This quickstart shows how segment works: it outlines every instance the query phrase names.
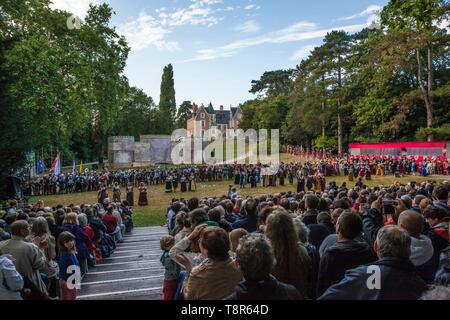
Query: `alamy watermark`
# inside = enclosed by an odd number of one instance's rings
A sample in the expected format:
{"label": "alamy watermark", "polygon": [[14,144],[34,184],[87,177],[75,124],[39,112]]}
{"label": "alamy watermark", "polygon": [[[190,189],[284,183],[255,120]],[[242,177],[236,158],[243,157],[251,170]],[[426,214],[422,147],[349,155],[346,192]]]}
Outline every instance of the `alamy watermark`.
{"label": "alamy watermark", "polygon": [[370,275],[366,281],[366,285],[369,290],[380,290],[381,288],[381,270],[379,266],[373,265],[371,265],[367,267],[366,273]]}
{"label": "alamy watermark", "polygon": [[[270,130],[270,139],[268,129],[249,129],[245,131],[241,129],[228,129],[223,132],[216,127],[214,127],[203,131],[202,121],[195,121],[193,131],[189,132],[185,129],[178,129],[173,132],[171,136],[171,141],[176,145],[172,148],[171,159],[174,165],[189,164],[203,164],[211,165],[234,164],[258,164],[267,165],[266,170],[274,169],[280,163],[279,154],[280,150],[279,135],[279,129],[274,129]],[[270,143],[270,154],[268,154],[269,146]]]}

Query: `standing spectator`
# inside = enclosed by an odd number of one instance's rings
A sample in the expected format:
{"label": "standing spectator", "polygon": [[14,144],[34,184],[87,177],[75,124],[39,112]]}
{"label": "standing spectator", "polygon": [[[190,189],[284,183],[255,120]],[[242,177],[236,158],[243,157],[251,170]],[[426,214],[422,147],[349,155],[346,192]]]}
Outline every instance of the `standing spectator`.
{"label": "standing spectator", "polygon": [[76,251],[77,255],[77,259],[80,265],[81,275],[83,275],[87,272],[88,266],[89,251],[88,250],[88,238],[85,233],[83,229],[79,224],[77,213],[71,212],[66,214],[65,218],[63,222],[63,226],[66,230],[71,232],[71,234],[75,236]]}
{"label": "standing spectator", "polygon": [[[60,287],[61,293],[60,295],[62,300],[76,300],[76,290],[77,281],[81,281],[80,269],[80,265],[76,255],[76,238],[71,232],[65,231],[60,234],[58,240],[59,253],[60,279]],[[69,277],[73,276],[71,275],[75,275],[75,282],[68,283]]]}
{"label": "standing spectator", "polygon": [[25,239],[30,233],[30,227],[27,221],[23,220],[19,220],[14,222],[11,227],[12,238],[0,243],[0,255],[5,254],[9,254],[15,258],[14,264],[17,270],[22,276],[26,278],[39,289],[41,293],[47,295],[47,290],[45,284],[41,278],[39,270],[45,267],[46,259],[40,248],[33,243],[26,242]]}
{"label": "standing spectator", "polygon": [[165,269],[163,285],[163,295],[162,300],[173,300],[175,296],[180,271],[180,267],[169,255],[169,250],[173,247],[174,243],[174,237],[170,235],[166,235],[161,238],[160,243],[160,247],[163,252],[160,258],[160,262],[161,262]]}
{"label": "standing spectator", "polygon": [[236,262],[245,280],[241,282],[236,286],[234,293],[228,296],[227,300],[300,300],[301,296],[295,287],[291,285],[283,283],[279,281],[270,274],[275,264],[275,259],[273,250],[270,244],[262,234],[253,234],[244,236],[240,239],[236,254]]}
{"label": "standing spectator", "polygon": [[318,275],[317,296],[321,296],[331,285],[339,282],[343,277],[346,271],[364,264],[376,261],[377,257],[367,243],[363,242],[359,242],[355,239],[362,233],[362,221],[358,213],[350,212],[346,212],[341,214],[336,225],[337,229],[338,241],[324,252],[320,260],[319,272]]}
{"label": "standing spectator", "polygon": [[[389,225],[380,229],[377,235],[374,248],[378,256],[379,260],[369,266],[362,266],[347,271],[343,280],[329,288],[319,299],[322,300],[417,300],[427,288],[425,283],[417,273],[413,265],[410,260],[410,252],[411,240],[406,230],[394,225]],[[379,270],[379,279],[375,281],[373,289],[368,287],[366,283],[371,283],[369,276],[373,278],[374,273],[369,270]]]}
{"label": "standing spectator", "polygon": [[2,255],[0,258],[0,300],[22,300],[20,293],[24,286],[24,282],[22,277],[16,268],[13,262],[14,258],[9,255]]}

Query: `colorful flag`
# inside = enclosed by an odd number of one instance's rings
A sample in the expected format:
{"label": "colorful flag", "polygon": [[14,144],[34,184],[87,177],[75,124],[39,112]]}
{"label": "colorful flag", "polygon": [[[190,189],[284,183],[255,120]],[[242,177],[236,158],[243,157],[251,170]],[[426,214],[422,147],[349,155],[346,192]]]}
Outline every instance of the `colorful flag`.
{"label": "colorful flag", "polygon": [[79,173],[82,174],[83,172],[83,161],[81,160],[80,164]]}
{"label": "colorful flag", "polygon": [[38,174],[40,174],[44,172],[44,167],[43,160],[40,156],[39,158],[38,156],[37,169]]}
{"label": "colorful flag", "polygon": [[61,169],[60,154],[58,154],[56,158],[54,160],[51,167],[50,172],[54,172],[57,175],[61,174]]}

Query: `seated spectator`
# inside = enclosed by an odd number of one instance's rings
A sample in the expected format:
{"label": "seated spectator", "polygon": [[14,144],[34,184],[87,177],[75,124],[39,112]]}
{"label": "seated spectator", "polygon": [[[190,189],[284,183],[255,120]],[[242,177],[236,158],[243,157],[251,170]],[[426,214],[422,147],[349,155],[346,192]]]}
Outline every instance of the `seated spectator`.
{"label": "seated spectator", "polygon": [[88,223],[88,220],[86,214],[82,213],[78,215],[78,219],[81,227],[82,227],[84,232],[87,237],[87,239],[86,243],[89,254],[88,260],[88,264],[91,266],[95,265],[94,264],[93,258],[95,257],[95,253],[96,247],[93,242],[95,234],[94,231]]}
{"label": "seated spectator", "polygon": [[412,205],[411,210],[415,211],[419,213],[422,213],[422,209],[420,207],[420,202],[425,199],[427,199],[426,196],[418,194],[418,195],[415,196]]}
{"label": "seated spectator", "polygon": [[233,254],[232,258],[234,258],[239,241],[242,237],[249,234],[245,229],[241,228],[237,229],[232,230],[229,234],[230,244],[230,250],[231,254]]}
{"label": "seated spectator", "polygon": [[182,291],[184,299],[189,300],[214,300],[223,299],[232,293],[237,283],[241,281],[242,275],[239,270],[235,267],[229,255],[230,245],[228,235],[223,229],[216,227],[206,227],[199,241],[200,250],[202,255],[207,258],[200,265],[193,268],[188,259],[186,259],[184,264],[186,271],[186,276]]}
{"label": "seated spectator", "polygon": [[364,264],[377,260],[376,255],[366,242],[360,242],[356,240],[362,231],[362,221],[358,213],[351,212],[343,212],[340,216],[336,225],[337,230],[338,240],[335,244],[328,248],[321,257],[318,275],[317,296],[321,296],[331,285],[339,282],[343,277],[346,271]]}
{"label": "seated spectator", "polygon": [[450,218],[450,207],[448,206],[449,192],[443,185],[437,185],[433,190],[432,195],[433,201],[433,205],[442,209],[446,214],[446,216]]}
{"label": "seated spectator", "polygon": [[[410,257],[411,240],[406,230],[396,226],[391,225],[381,228],[378,232],[374,246],[375,251],[380,259],[374,263],[349,270],[345,274],[344,279],[338,283],[331,286],[319,299],[322,300],[417,300],[427,288],[426,284],[417,273],[414,266],[409,259]],[[374,286],[369,288],[369,283]]]}
{"label": "seated spectator", "polygon": [[20,292],[24,286],[24,282],[22,277],[16,268],[13,262],[14,258],[9,255],[0,255],[0,300],[22,300]]}
{"label": "seated spectator", "polygon": [[420,300],[431,300],[436,301],[440,300],[445,301],[449,301],[450,299],[450,288],[447,286],[440,285],[433,287],[424,293],[420,298]]}
{"label": "seated spectator", "polygon": [[448,246],[449,240],[449,227],[450,217],[447,217],[445,211],[439,207],[433,206],[435,205],[430,205],[423,211],[424,217],[430,228],[424,231],[424,234],[431,239],[433,246],[434,251],[433,258],[434,264],[436,268],[439,262],[439,257],[442,251]]}
{"label": "seated spectator", "polygon": [[328,229],[330,235],[331,234],[336,233],[335,226],[332,221],[331,215],[327,212],[323,211],[317,215],[317,223],[323,225]]}
{"label": "seated spectator", "polygon": [[273,250],[270,244],[262,234],[253,234],[244,236],[240,239],[236,254],[236,263],[245,279],[236,286],[234,293],[227,297],[227,300],[298,300],[302,298],[294,286],[283,283],[275,279],[271,274],[275,261]]}
{"label": "seated spectator", "polygon": [[192,232],[191,224],[188,213],[184,211],[181,211],[177,214],[176,219],[176,223],[181,229],[175,235],[174,240],[175,244],[187,236]]}
{"label": "seated spectator", "polygon": [[245,229],[249,232],[253,232],[257,230],[258,219],[257,208],[257,204],[255,199],[249,198],[251,199],[246,199],[246,200],[242,207],[241,213],[242,217],[232,224],[232,229],[244,228]]}
{"label": "seated spectator", "polygon": [[227,232],[230,232],[232,229],[231,225],[225,220],[225,211],[222,206],[218,206],[209,210],[208,215],[210,221],[214,221],[215,222],[223,229]]}
{"label": "seated spectator", "polygon": [[306,249],[299,244],[299,240],[294,225],[292,217],[281,207],[276,209],[273,213],[268,216],[267,221],[267,225],[265,234],[270,241],[274,251],[276,263],[272,273],[279,281],[296,286],[302,298],[309,298],[307,293],[312,272],[312,264]]}
{"label": "seated spectator", "polygon": [[419,274],[427,284],[431,284],[433,282],[436,270],[436,266],[432,259],[434,250],[431,240],[424,235],[422,235],[424,224],[424,219],[421,214],[411,210],[408,210],[401,213],[398,221],[398,225],[407,231],[411,238],[411,253],[410,260],[416,268]]}
{"label": "seated spectator", "polygon": [[[450,243],[446,248],[441,251],[440,260],[438,268],[435,276],[434,283],[434,284],[439,285],[449,286],[450,284]],[[450,234],[450,229],[449,232]]]}
{"label": "seated spectator", "polygon": [[318,250],[315,246],[308,242],[309,234],[310,230],[298,217],[293,220],[298,236],[300,244],[306,249],[311,260],[311,266],[312,264],[311,272],[312,276],[311,277],[310,286],[308,290],[308,296],[313,300],[316,296],[316,290],[318,273],[320,258]]}
{"label": "seated spectator", "polygon": [[4,220],[0,219],[0,241],[3,241],[11,238],[11,237],[10,233],[6,231],[6,222]]}
{"label": "seated spectator", "polygon": [[306,224],[307,226],[310,224],[317,224],[317,217],[318,213],[317,208],[319,203],[319,199],[318,197],[314,195],[309,194],[305,196],[305,203],[306,211],[303,213],[302,218],[302,222]]}
{"label": "seated spectator", "polygon": [[4,241],[0,243],[0,255],[9,254],[16,260],[13,261],[18,272],[35,286],[36,286],[39,291],[45,295],[47,295],[47,288],[40,275],[39,270],[45,268],[46,259],[41,250],[34,243],[30,243],[25,240],[30,233],[30,227],[27,221],[23,220],[19,220],[14,222],[11,227],[11,231],[12,235],[11,239]]}

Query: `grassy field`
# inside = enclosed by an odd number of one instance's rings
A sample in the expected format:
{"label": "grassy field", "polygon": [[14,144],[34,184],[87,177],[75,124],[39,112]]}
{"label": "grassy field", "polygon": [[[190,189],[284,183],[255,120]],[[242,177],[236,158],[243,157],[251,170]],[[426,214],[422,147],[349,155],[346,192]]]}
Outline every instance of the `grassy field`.
{"label": "grassy field", "polygon": [[[229,185],[232,181],[225,181],[197,183],[197,191],[182,193],[179,190],[175,193],[164,193],[164,185],[148,186],[148,193],[149,205],[145,207],[137,206],[133,207],[135,226],[150,226],[161,225],[165,223],[165,215],[166,209],[172,198],[183,198],[188,199],[195,196],[199,198],[209,196],[207,197],[221,196],[227,194]],[[29,200],[34,203],[38,200],[43,200],[46,206],[55,206],[59,204],[65,205],[74,204],[79,205],[83,203],[96,203],[97,199],[97,192],[87,192],[63,195],[55,195],[39,197],[33,197]],[[291,187],[287,181],[285,186],[270,187],[266,188],[260,187],[254,189],[248,188],[238,190],[240,197],[253,196],[257,196],[292,191],[296,191],[296,179]],[[395,178],[394,176],[389,176],[379,177],[373,176],[373,180],[363,182],[370,186],[391,184],[397,181],[405,184],[413,180],[419,182],[429,180],[430,178],[416,177]],[[339,185],[344,181],[347,181],[347,177],[341,176],[327,178],[327,183],[334,181]],[[295,161],[295,159],[290,157],[283,155],[281,161]],[[138,198],[138,191],[136,187],[134,197],[136,205]],[[353,187],[355,182],[347,182],[347,187]],[[122,198],[125,198],[125,190],[122,190]],[[443,180],[438,178],[431,178],[432,179],[438,181]],[[111,198],[112,196],[112,191],[108,191]]]}

